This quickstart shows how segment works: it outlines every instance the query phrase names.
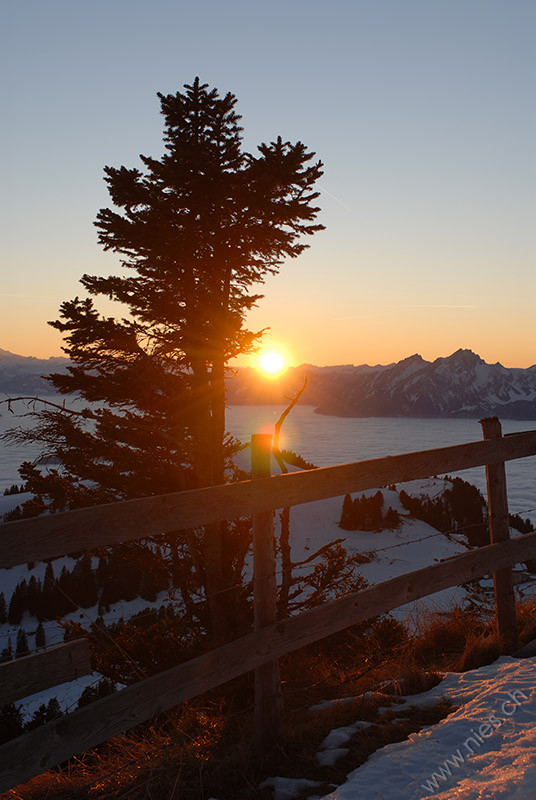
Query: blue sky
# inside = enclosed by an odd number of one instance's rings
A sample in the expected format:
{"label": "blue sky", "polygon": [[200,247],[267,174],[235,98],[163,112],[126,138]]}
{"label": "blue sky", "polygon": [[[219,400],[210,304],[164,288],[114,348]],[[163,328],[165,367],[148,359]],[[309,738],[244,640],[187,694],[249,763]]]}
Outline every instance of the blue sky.
{"label": "blue sky", "polygon": [[522,367],[535,363],[535,131],[534,101],[536,6],[531,0],[359,0],[352,2],[182,2],[134,0],[28,0],[3,3],[2,61],[4,122],[1,147],[3,196],[0,347],[28,355],[58,355],[62,340],[45,322],[56,317],[60,302],[78,293],[81,273],[108,273],[115,268],[115,256],[100,252],[92,223],[99,208],[109,204],[101,172],[104,164],[138,166],[138,154],[159,155],[162,128],[156,91],[174,92],[197,75],[209,84],[237,94],[247,150],[276,136],[303,141],[326,163],[320,202],[326,231],[311,239],[311,248],[299,259],[288,262],[264,287],[266,297],[248,320],[252,328],[271,326],[271,341],[285,347],[294,361],[320,364],[389,362],[417,352],[431,359],[467,346],[493,362]]}

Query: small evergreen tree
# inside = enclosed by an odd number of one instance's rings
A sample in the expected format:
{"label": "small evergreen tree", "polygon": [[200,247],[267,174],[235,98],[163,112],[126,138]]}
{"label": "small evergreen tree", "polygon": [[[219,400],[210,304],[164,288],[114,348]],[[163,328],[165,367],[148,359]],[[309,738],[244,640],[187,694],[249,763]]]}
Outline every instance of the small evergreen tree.
{"label": "small evergreen tree", "polygon": [[66,566],[64,565],[54,588],[53,601],[53,606],[56,617],[61,617],[69,613],[76,611],[77,607],[77,601],[75,597],[78,593],[78,587],[74,577],[73,573],[69,572]]}
{"label": "small evergreen tree", "polygon": [[42,588],[41,603],[41,609],[42,619],[50,620],[55,619],[58,614],[58,597],[59,593],[56,587],[56,581],[52,562],[48,562],[45,570],[45,574]]}
{"label": "small evergreen tree", "polygon": [[25,730],[29,731],[41,726],[46,723],[62,716],[61,708],[56,697],[52,697],[47,704],[42,703],[25,726]]}
{"label": "small evergreen tree", "polygon": [[1,662],[12,660],[13,658],[13,651],[11,637],[8,637],[8,643],[6,647],[2,649],[1,658]]}
{"label": "small evergreen tree", "polygon": [[8,621],[10,625],[19,625],[22,619],[22,617],[27,608],[27,588],[28,590],[26,579],[16,585],[10,601],[8,612]]}
{"label": "small evergreen tree", "polygon": [[98,682],[96,686],[89,686],[84,689],[78,701],[77,708],[83,707],[101,698],[109,695],[115,692],[116,688],[115,682],[106,678],[104,678]]}
{"label": "small evergreen tree", "polygon": [[354,530],[353,507],[353,502],[350,494],[346,494],[344,497],[340,521],[339,522],[339,527],[345,530]]}
{"label": "small evergreen tree", "polygon": [[24,729],[22,714],[19,706],[15,706],[13,702],[0,708],[0,745],[22,734]]}
{"label": "small evergreen tree", "polygon": [[43,649],[46,645],[46,638],[44,628],[42,622],[39,622],[36,631],[35,637],[35,641],[36,649]]}
{"label": "small evergreen tree", "polygon": [[91,559],[86,553],[75,565],[72,576],[72,586],[73,598],[81,608],[90,608],[97,604],[98,600],[98,596],[95,573],[92,568],[91,563]]}
{"label": "small evergreen tree", "polygon": [[389,507],[384,517],[383,524],[385,528],[390,529],[394,529],[399,527],[401,522],[398,512],[391,507]]}
{"label": "small evergreen tree", "polygon": [[7,622],[7,609],[5,597],[3,592],[0,592],[0,624],[3,624]]}
{"label": "small evergreen tree", "polygon": [[27,609],[32,616],[37,616],[40,610],[39,608],[40,604],[39,602],[40,596],[39,585],[35,575],[32,575],[28,583],[27,598]]}
{"label": "small evergreen tree", "polygon": [[30,654],[29,653],[29,649],[27,637],[25,630],[23,628],[19,628],[17,634],[16,649],[15,654],[16,658]]}

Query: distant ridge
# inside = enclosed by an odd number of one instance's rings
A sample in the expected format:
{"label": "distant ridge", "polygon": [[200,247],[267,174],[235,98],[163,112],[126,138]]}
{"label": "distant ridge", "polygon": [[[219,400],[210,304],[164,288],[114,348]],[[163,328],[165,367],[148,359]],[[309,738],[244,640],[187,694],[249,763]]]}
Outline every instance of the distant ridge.
{"label": "distant ridge", "polygon": [[512,419],[536,419],[536,365],[526,369],[506,368],[499,363],[489,364],[471,350],[460,349],[448,357],[441,357],[430,363],[417,354],[386,368],[381,368],[357,375],[319,405],[316,412],[330,415],[364,417],[372,416],[409,417],[453,417],[478,418],[492,415]]}
{"label": "distant ridge", "polygon": [[[469,349],[460,349],[448,357],[441,357],[430,363],[417,354],[387,365],[350,364],[320,367],[308,364],[290,369],[278,380],[263,379],[254,368],[237,368],[227,380],[228,404],[288,404],[287,397],[292,395],[302,386],[304,375],[308,374],[308,386],[300,402],[314,406],[318,414],[353,417],[386,416],[390,417],[473,418],[495,415],[505,419],[536,419],[536,365],[526,368],[507,368],[499,363],[489,364]],[[51,394],[51,387],[42,376],[55,372],[65,372],[70,361],[62,356],[43,359],[22,356],[0,349],[0,394]]]}
{"label": "distant ridge", "polygon": [[506,368],[499,363],[489,364],[469,349],[460,349],[448,357],[441,357],[432,362],[424,360],[421,355],[415,354],[394,364],[370,366],[366,364],[358,366],[318,367],[304,364],[289,371],[278,381],[262,381],[254,370],[238,370],[236,377],[228,382],[228,403],[288,403],[285,397],[295,392],[302,383],[304,372],[310,377],[301,402],[316,406],[317,413],[336,416],[357,417],[383,416],[387,417],[476,418],[494,415],[507,419],[536,419],[536,365],[526,369]]}
{"label": "distant ridge", "polygon": [[65,372],[70,360],[64,357],[52,357],[45,359],[41,359],[31,356],[22,356],[0,348],[0,392],[6,394],[34,394],[53,393],[49,383],[42,377],[53,372]]}

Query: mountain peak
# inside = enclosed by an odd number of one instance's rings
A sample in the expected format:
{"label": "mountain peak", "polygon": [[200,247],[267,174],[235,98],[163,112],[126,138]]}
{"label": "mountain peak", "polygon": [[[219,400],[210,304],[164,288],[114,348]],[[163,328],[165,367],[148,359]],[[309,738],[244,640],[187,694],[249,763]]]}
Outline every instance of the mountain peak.
{"label": "mountain peak", "polygon": [[483,359],[479,355],[468,349],[459,348],[459,349],[446,359],[447,360],[462,364],[467,366],[485,363]]}
{"label": "mountain peak", "polygon": [[407,365],[417,363],[425,363],[423,357],[419,354],[416,353],[412,355],[405,358],[401,360],[398,364],[403,364]]}

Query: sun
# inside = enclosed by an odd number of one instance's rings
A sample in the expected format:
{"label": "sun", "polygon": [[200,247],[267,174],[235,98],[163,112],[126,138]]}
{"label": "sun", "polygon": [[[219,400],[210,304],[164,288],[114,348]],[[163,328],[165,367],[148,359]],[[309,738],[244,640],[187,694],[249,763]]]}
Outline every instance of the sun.
{"label": "sun", "polygon": [[287,364],[284,357],[280,352],[274,351],[267,351],[259,355],[257,362],[256,367],[260,373],[269,378],[276,378],[282,374],[287,368]]}

